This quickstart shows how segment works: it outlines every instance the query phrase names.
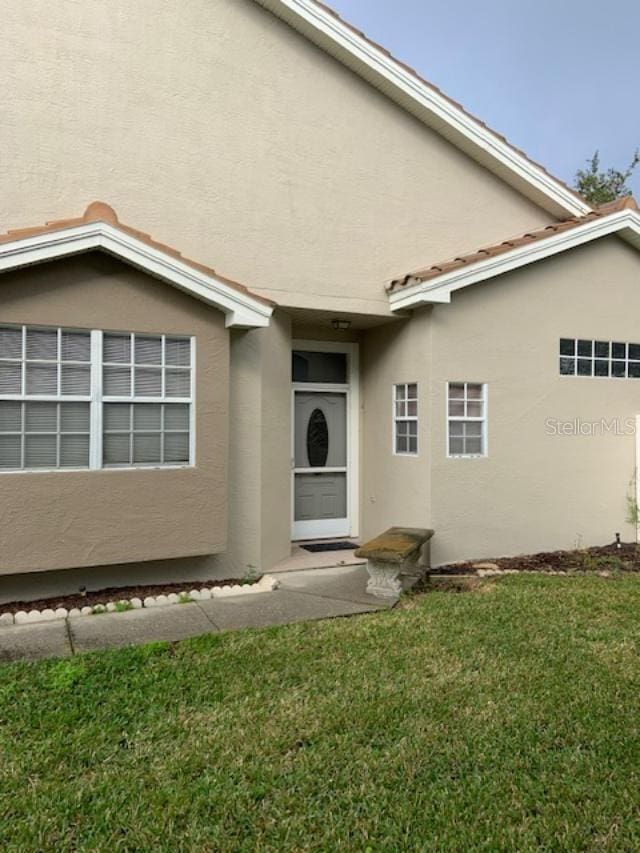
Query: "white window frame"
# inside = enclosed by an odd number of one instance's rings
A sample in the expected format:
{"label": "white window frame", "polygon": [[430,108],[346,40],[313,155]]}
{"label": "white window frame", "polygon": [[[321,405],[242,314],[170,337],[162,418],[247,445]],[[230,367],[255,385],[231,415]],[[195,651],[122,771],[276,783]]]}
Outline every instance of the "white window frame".
{"label": "white window frame", "polygon": [[[393,425],[392,434],[392,445],[393,455],[404,457],[415,457],[419,456],[420,447],[419,432],[419,382],[402,382],[393,384],[392,389],[392,421]],[[416,426],[416,451],[409,450],[403,451],[398,450],[398,425],[401,423],[415,422]],[[408,406],[409,402],[416,402],[416,415],[397,416],[396,404],[396,403],[401,402]],[[412,385],[416,387],[416,397],[409,397],[408,388]],[[396,391],[403,387],[405,391],[405,396],[399,399]]]}
{"label": "white window frame", "polygon": [[[459,380],[446,382],[445,396],[446,440],[446,457],[452,459],[478,459],[488,457],[488,384],[484,382]],[[478,422],[482,424],[481,432],[482,452],[477,454],[455,453],[450,453],[450,422]],[[467,386],[472,385],[482,386],[482,395],[480,399],[483,405],[483,415],[479,417],[469,416],[449,416],[450,389],[450,385],[465,385],[465,402],[468,401],[467,392]]]}
{"label": "white window frame", "polygon": [[[102,462],[104,428],[102,422],[103,404],[116,403],[141,404],[181,404],[190,406],[189,415],[189,463],[158,463],[100,464],[99,468],[106,470],[124,470],[157,468],[162,469],[195,467],[195,444],[194,440],[195,422],[195,337],[169,334],[105,330],[94,333],[99,336],[100,364],[100,397],[98,401],[100,423],[99,442],[99,457]],[[147,365],[136,365],[135,356],[136,334],[142,338],[161,337],[161,364],[156,366],[161,368],[162,389],[159,397],[135,395],[135,366],[143,367]],[[183,338],[190,341],[190,393],[188,397],[166,396],[166,338]],[[103,366],[111,366],[129,367],[131,373],[131,395],[105,395],[103,384]],[[103,362],[103,343],[105,334],[110,335],[131,336],[131,357],[128,363]]]}
{"label": "white window frame", "polygon": [[[134,396],[135,381],[133,363],[132,369],[131,396],[103,396],[103,334],[131,335],[131,347],[135,347],[135,332],[130,331],[83,329],[67,326],[48,326],[36,324],[1,323],[0,327],[22,329],[22,394],[0,394],[0,401],[72,403],[77,402],[89,403],[90,415],[89,450],[89,463],[87,467],[26,468],[0,469],[0,474],[24,474],[86,472],[93,471],[169,470],[195,467],[196,461],[195,423],[196,401],[195,397],[196,349],[194,336],[164,333],[140,332],[140,337],[160,337],[162,341],[162,396]],[[105,403],[189,404],[189,462],[156,463],[103,464],[103,407]],[[26,329],[58,331],[58,353],[57,364],[61,365],[61,336],[63,332],[90,332],[90,393],[86,395],[61,395],[61,370],[58,368],[58,395],[26,394]],[[167,397],[165,393],[165,343],[167,338],[181,338],[190,342],[190,395],[186,397]],[[19,361],[16,359],[0,359],[4,361]]]}

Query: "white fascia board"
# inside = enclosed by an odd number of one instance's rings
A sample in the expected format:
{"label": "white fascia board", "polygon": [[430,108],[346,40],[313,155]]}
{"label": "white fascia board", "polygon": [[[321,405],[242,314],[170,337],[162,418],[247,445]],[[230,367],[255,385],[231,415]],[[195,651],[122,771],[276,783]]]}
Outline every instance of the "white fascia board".
{"label": "white fascia board", "polygon": [[54,231],[37,234],[0,244],[0,272],[95,250],[102,250],[147,273],[176,287],[225,313],[227,328],[255,328],[268,326],[273,308],[248,294],[244,294],[213,275],[201,272],[180,259],[168,254],[105,222],[90,222]]}
{"label": "white fascia board", "polygon": [[406,286],[398,291],[390,294],[390,306],[393,312],[429,303],[449,303],[453,292],[460,289],[498,276],[605,236],[618,233],[636,245],[640,235],[640,214],[631,210],[625,210],[588,222],[583,225],[530,244],[519,247],[494,257],[456,269],[419,284]]}
{"label": "white fascia board", "polygon": [[567,187],[440,93],[426,84],[396,61],[312,0],[255,0],[261,5],[288,23],[328,53],[358,73],[403,107],[408,109],[407,98],[411,103],[411,112],[437,131],[439,123],[449,128],[448,139],[521,191],[527,190],[526,194],[554,215],[584,216],[593,209]]}

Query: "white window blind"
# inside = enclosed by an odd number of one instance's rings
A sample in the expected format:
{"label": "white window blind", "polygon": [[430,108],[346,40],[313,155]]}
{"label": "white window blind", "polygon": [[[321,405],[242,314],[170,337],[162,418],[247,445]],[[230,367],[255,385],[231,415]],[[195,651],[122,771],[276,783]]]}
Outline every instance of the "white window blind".
{"label": "white window blind", "polygon": [[163,464],[172,464],[189,462],[189,406],[182,404],[118,403],[106,403],[104,407],[104,465]]}
{"label": "white window blind", "polygon": [[189,339],[145,335],[105,333],[103,345],[103,392],[105,397],[128,398],[150,398],[163,399],[167,398],[189,400],[191,395],[191,348]]}
{"label": "white window blind", "polygon": [[187,337],[59,329],[25,326],[0,326],[0,471],[179,465],[192,464],[192,418],[193,414],[192,339]]}

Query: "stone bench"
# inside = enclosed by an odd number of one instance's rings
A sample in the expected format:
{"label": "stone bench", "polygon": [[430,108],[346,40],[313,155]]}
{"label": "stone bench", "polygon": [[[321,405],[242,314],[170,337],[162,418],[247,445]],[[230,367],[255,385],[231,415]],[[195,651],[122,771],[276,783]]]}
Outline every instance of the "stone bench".
{"label": "stone bench", "polygon": [[379,598],[396,598],[402,593],[401,576],[421,573],[429,568],[429,553],[430,541],[434,534],[434,530],[412,528],[392,527],[384,533],[365,544],[354,552],[356,556],[367,560],[369,579],[367,586],[367,592]]}

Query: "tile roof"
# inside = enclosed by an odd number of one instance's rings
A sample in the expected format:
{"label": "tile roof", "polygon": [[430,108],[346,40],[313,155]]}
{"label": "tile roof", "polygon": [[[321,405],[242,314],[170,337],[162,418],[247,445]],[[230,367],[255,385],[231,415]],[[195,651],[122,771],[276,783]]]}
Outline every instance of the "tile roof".
{"label": "tile roof", "polygon": [[468,254],[459,256],[423,269],[412,272],[392,281],[387,287],[388,293],[395,292],[404,287],[421,283],[438,277],[454,270],[480,262],[528,244],[543,241],[559,233],[574,229],[584,224],[626,209],[640,210],[633,197],[626,197],[600,206],[585,216],[563,220],[540,229],[530,231],[517,237],[508,239],[500,243],[481,248]]}
{"label": "tile roof", "polygon": [[90,203],[81,217],[49,221],[43,225],[27,228],[10,230],[0,236],[0,244],[11,242],[91,223],[100,222],[106,223],[123,232],[147,244],[151,247],[163,253],[179,260],[183,263],[206,275],[211,275],[228,286],[266,305],[273,306],[274,302],[251,291],[243,285],[221,275],[211,268],[185,257],[177,250],[167,245],[154,240],[150,235],[146,233],[120,222],[115,210],[105,202],[95,201]]}
{"label": "tile roof", "polygon": [[395,56],[390,51],[353,25],[347,21],[337,12],[332,8],[319,0],[312,0],[312,2],[374,48],[379,51],[414,77],[419,82],[437,94],[477,124],[489,132],[536,168],[539,169],[556,183],[568,191],[580,201],[589,206],[588,202],[571,187],[551,173],[541,164],[530,157],[521,149],[512,143],[503,135],[497,132],[474,114],[469,111],[459,102],[449,96],[438,87],[420,75],[418,71]]}

